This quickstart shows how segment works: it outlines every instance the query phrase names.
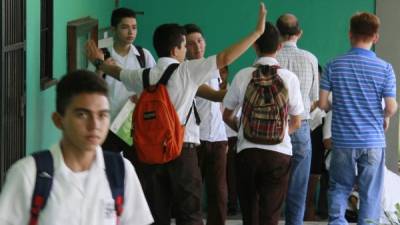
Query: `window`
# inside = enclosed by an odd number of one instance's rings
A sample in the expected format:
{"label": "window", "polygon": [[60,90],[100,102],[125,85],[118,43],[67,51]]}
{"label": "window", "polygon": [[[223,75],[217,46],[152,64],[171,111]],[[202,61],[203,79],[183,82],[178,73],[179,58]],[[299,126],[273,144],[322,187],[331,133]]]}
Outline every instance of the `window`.
{"label": "window", "polygon": [[53,0],[41,0],[41,11],[40,34],[40,82],[41,90],[44,90],[56,83],[56,80],[53,79]]}
{"label": "window", "polygon": [[68,51],[67,49],[68,61],[68,72],[78,69],[86,69],[88,66],[88,62],[87,58],[83,54],[85,47],[85,43],[90,39],[97,43],[98,41],[98,20],[90,17],[84,17],[68,22],[67,27],[67,45]]}

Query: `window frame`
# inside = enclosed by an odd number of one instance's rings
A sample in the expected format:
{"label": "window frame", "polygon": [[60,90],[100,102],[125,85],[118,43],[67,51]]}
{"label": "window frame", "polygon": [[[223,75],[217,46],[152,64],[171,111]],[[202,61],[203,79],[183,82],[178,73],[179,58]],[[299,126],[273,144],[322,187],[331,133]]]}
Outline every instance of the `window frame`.
{"label": "window frame", "polygon": [[43,91],[56,84],[57,80],[53,78],[53,38],[54,4],[54,0],[41,0],[41,4],[40,31],[40,89]]}

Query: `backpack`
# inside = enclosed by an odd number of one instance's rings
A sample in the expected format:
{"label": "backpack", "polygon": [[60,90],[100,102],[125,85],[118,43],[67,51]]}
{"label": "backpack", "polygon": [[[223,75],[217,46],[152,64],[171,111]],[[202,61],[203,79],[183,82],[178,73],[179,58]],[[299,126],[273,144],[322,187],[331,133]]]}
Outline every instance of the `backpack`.
{"label": "backpack", "polygon": [[137,48],[137,49],[139,53],[140,54],[136,56],[137,59],[141,67],[141,68],[145,68],[146,67],[146,63],[144,51],[142,47],[137,45],[134,46]]}
{"label": "backpack", "polygon": [[[33,154],[37,170],[36,175],[36,180],[32,197],[29,225],[34,225],[38,224],[39,215],[46,205],[52,187],[54,171],[53,158],[49,150],[45,150]],[[115,204],[115,208],[117,216],[117,224],[119,224],[119,219],[123,211],[124,191],[124,183],[125,171],[123,159],[120,154],[111,152],[103,151],[105,166],[105,170]]]}
{"label": "backpack", "polygon": [[[166,86],[168,81],[172,74],[179,65],[176,63],[168,66],[157,84],[150,86],[149,77],[150,68],[144,70],[142,75],[143,77],[143,90],[135,107],[132,119],[132,134],[137,155],[140,161],[149,164],[162,164],[170,161],[176,158],[180,155],[183,143],[185,127],[193,108],[193,104],[187,116],[185,124],[182,125],[174,106],[171,101]],[[196,122],[200,122],[199,121],[196,115]]]}
{"label": "backpack", "polygon": [[277,73],[279,66],[257,65],[257,69],[253,72],[251,80],[247,87],[244,98],[242,109],[241,122],[243,126],[243,132],[244,138],[251,142],[258,144],[265,144],[272,145],[281,143],[285,135],[287,125],[288,113],[288,91],[286,86],[283,81]]}
{"label": "backpack", "polygon": [[[145,68],[146,66],[145,54],[143,49],[144,48],[138,45],[134,45],[138,51],[139,53],[140,54],[136,56],[137,59],[141,68]],[[102,51],[104,55],[104,59],[111,57],[111,53],[109,52],[108,48],[101,48]]]}

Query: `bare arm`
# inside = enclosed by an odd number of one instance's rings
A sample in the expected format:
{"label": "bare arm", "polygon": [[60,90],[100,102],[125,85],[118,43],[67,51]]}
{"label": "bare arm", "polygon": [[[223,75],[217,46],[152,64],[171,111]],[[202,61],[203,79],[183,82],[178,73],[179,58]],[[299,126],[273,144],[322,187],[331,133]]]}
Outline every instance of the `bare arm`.
{"label": "bare arm", "polygon": [[327,138],[329,139],[324,139],[323,142],[324,149],[332,149],[332,142],[331,138]]}
{"label": "bare arm", "polygon": [[257,25],[255,30],[246,37],[237,43],[227,48],[223,51],[217,54],[217,65],[218,69],[222,68],[225,66],[230,64],[246,51],[264,32],[267,12],[264,3],[260,3],[259,14]]}
{"label": "bare arm", "polygon": [[392,97],[387,97],[385,98],[384,99],[385,103],[384,114],[384,131],[387,131],[389,127],[390,123],[390,118],[396,114],[398,106],[396,99]]}
{"label": "bare arm", "polygon": [[[98,59],[104,60],[104,55],[102,51],[98,48],[96,44],[93,40],[89,40],[86,44],[86,54],[88,59],[94,64],[95,60]],[[99,70],[104,72],[104,73],[113,77],[118,80],[120,80],[120,76],[119,75],[122,69],[114,63],[108,60],[106,60],[100,65]]]}
{"label": "bare arm", "polygon": [[238,123],[237,118],[234,113],[234,110],[232,110],[225,108],[223,114],[223,119],[226,124],[232,129],[237,132],[238,132]]}
{"label": "bare arm", "polygon": [[104,72],[100,70],[96,70],[95,73],[100,76],[105,78],[105,73]]}
{"label": "bare arm", "polygon": [[[108,65],[113,65],[117,66],[117,65],[114,59],[110,57],[110,58],[107,59],[103,62]],[[96,74],[105,78],[106,73],[105,73],[100,69],[97,70],[96,68]]]}
{"label": "bare arm", "polygon": [[319,108],[326,111],[326,112],[331,110],[331,106],[329,100],[329,91],[324,90],[320,90],[319,96],[319,100],[318,104]]}
{"label": "bare arm", "polygon": [[120,80],[120,73],[122,69],[122,68],[116,65],[109,64],[106,60],[104,63],[100,65],[99,69],[105,73],[105,74],[109,75],[118,80]]}
{"label": "bare arm", "polygon": [[204,98],[211,101],[218,102],[222,102],[223,99],[227,91],[226,89],[220,90],[216,90],[205,84],[204,84],[200,86],[197,91],[196,96]]}
{"label": "bare arm", "polygon": [[290,134],[294,133],[297,129],[301,127],[301,119],[302,119],[301,115],[294,116],[292,115],[291,114],[289,122],[289,126],[288,133]]}
{"label": "bare arm", "polygon": [[392,97],[386,97],[385,99],[384,97],[385,104],[384,115],[385,119],[386,117],[390,118],[390,117],[394,116],[397,111],[398,106],[397,103],[396,99]]}
{"label": "bare arm", "polygon": [[318,101],[314,101],[311,103],[310,112],[310,113],[314,111],[318,106]]}

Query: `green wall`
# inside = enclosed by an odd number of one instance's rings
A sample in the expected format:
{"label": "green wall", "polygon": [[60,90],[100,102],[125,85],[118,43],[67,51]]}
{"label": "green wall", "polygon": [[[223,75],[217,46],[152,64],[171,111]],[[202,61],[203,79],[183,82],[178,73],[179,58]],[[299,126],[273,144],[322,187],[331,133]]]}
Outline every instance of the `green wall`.
{"label": "green wall", "polygon": [[[159,0],[135,1],[123,0],[121,3],[135,10],[145,12],[144,16],[138,16],[139,35],[136,42],[150,49],[154,53],[152,46],[152,34],[155,28],[162,23],[175,22],[182,24],[189,23],[196,23],[202,28],[207,41],[207,51],[208,55],[214,54],[248,34],[255,26],[259,1],[255,0],[206,0],[200,1],[196,0],[177,0],[171,1]],[[298,45],[314,53],[323,65],[331,58],[347,50],[349,46],[347,39],[348,21],[351,15],[358,11],[375,12],[375,0],[337,0],[333,1],[323,0],[274,0],[265,2],[268,9],[267,20],[275,22],[278,16],[286,12],[294,13],[299,18],[304,34]],[[250,50],[233,64],[230,71],[234,72],[252,63],[255,57],[254,51]]]}
{"label": "green wall", "polygon": [[[48,148],[59,139],[60,133],[51,122],[51,114],[55,109],[55,86],[40,92],[40,60],[40,37],[39,33],[40,27],[40,0],[28,0],[26,9],[27,17],[27,46],[26,50],[27,54],[27,142],[27,154],[44,148]],[[114,7],[114,2],[110,0],[72,0],[66,1],[54,0],[54,44],[53,77],[57,79],[66,73],[67,63],[66,38],[67,22],[85,16],[90,16],[99,19],[99,27],[104,27],[108,26],[111,12]]]}
{"label": "green wall", "polygon": [[[152,47],[152,33],[158,25],[169,22],[186,23],[196,23],[202,27],[207,41],[207,51],[209,55],[214,54],[248,34],[254,28],[257,17],[258,1],[254,0],[226,0],[222,1],[210,0],[197,1],[191,0],[176,0],[172,1],[158,0],[137,1],[127,0],[121,0],[119,5],[146,12],[143,16],[138,16],[139,32],[136,43],[144,46],[152,51],[154,56],[156,55]],[[269,11],[267,20],[274,21],[281,13],[288,12],[296,14],[299,18],[305,34],[298,45],[302,48],[308,49],[316,55],[323,65],[330,59],[348,49],[347,32],[348,19],[354,12],[361,11],[375,12],[375,0],[337,0],[333,1],[323,0],[290,0],[282,1],[274,0],[266,2]],[[54,110],[54,98],[55,90],[54,86],[44,91],[40,91],[39,72],[40,40],[39,32],[40,26],[40,0],[28,0],[27,6],[27,153],[49,147],[58,140],[60,134],[50,120],[51,114]],[[99,28],[107,27],[111,11],[114,7],[114,1],[108,0],[74,0],[64,1],[54,0],[54,78],[58,78],[66,73],[66,26],[68,21],[87,16],[91,16],[99,19]],[[251,49],[231,66],[232,74],[241,68],[251,64],[255,56]]]}

